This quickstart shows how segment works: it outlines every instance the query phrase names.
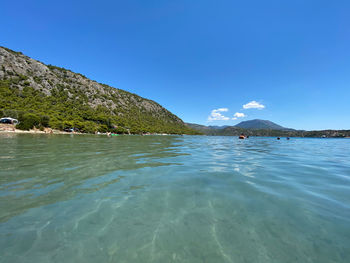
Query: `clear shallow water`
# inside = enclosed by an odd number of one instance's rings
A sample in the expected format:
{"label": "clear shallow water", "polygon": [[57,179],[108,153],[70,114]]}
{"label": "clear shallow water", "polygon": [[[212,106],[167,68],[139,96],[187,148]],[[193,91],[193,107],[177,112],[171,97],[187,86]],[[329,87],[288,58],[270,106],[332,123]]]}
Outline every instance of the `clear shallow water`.
{"label": "clear shallow water", "polygon": [[240,141],[235,137],[174,136],[125,136],[111,137],[86,136],[6,135],[2,134],[0,141],[0,262],[198,262],[350,262],[350,139],[295,139],[278,141],[274,138],[252,138]]}

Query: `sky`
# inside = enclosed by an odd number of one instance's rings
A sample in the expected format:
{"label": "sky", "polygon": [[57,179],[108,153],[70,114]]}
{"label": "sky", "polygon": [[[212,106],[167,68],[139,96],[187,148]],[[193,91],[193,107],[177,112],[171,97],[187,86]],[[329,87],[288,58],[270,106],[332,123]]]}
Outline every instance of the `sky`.
{"label": "sky", "polygon": [[78,1],[15,1],[1,0],[0,45],[16,50],[45,63],[67,68],[100,82],[132,92],[157,102],[185,121],[206,125],[234,125],[240,122],[256,118],[269,120],[285,127],[308,130],[331,129],[350,129],[350,1],[308,0],[255,0],[245,1],[223,0],[178,0],[156,1],[152,0]]}

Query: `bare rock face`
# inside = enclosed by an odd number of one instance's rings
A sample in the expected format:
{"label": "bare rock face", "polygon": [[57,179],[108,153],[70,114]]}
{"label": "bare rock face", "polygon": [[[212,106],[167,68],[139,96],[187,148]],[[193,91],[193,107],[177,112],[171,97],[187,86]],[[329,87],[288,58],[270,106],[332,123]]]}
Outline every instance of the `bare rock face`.
{"label": "bare rock face", "polygon": [[58,89],[62,89],[67,92],[69,97],[76,96],[83,96],[87,98],[86,102],[90,107],[95,108],[99,106],[103,106],[109,109],[112,115],[121,115],[132,110],[136,110],[142,112],[146,112],[152,116],[165,120],[169,122],[184,125],[183,121],[157,103],[126,91],[108,86],[89,79],[83,75],[66,69],[50,65],[46,65],[38,61],[28,57],[19,52],[13,51],[4,47],[0,47],[0,80],[11,79],[17,78],[19,83],[11,85],[15,88],[22,89],[26,86],[30,86],[48,96],[52,95],[54,90]]}

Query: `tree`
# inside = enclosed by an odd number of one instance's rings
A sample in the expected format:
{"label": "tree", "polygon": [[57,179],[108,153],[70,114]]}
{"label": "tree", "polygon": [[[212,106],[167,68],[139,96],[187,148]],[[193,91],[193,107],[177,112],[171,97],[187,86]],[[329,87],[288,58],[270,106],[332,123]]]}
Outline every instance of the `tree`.
{"label": "tree", "polygon": [[21,117],[19,121],[21,122],[15,127],[22,130],[29,130],[36,126],[39,126],[40,122],[40,120],[39,116],[36,115],[31,113],[27,113],[22,116]]}

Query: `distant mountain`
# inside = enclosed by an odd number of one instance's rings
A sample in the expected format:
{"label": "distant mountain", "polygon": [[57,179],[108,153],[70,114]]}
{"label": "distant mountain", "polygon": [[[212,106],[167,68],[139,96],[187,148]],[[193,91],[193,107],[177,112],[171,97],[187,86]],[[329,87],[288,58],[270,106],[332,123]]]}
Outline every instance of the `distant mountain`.
{"label": "distant mountain", "polygon": [[186,123],[187,126],[208,135],[233,135],[239,134],[243,132],[246,132],[246,130],[259,130],[263,131],[263,130],[286,131],[293,131],[293,129],[286,128],[268,120],[253,119],[255,120],[244,121],[234,126],[227,126],[229,125],[221,126],[208,126],[191,123]]}
{"label": "distant mountain", "polygon": [[225,126],[208,126],[209,128],[216,129],[223,129],[230,126],[226,125],[223,125]]}
{"label": "distant mountain", "polygon": [[187,126],[193,129],[198,130],[210,130],[213,129],[209,126],[207,126],[199,124],[191,123],[185,123]]}
{"label": "distant mountain", "polygon": [[254,129],[258,130],[259,129],[278,130],[287,130],[288,128],[283,127],[275,123],[268,120],[255,119],[253,120],[243,121],[233,127],[237,127],[245,129]]}
{"label": "distant mountain", "polygon": [[[208,126],[190,123],[186,123],[187,126],[197,131],[206,135],[213,136],[238,136],[243,133],[243,134],[251,136],[261,136],[284,137],[311,137],[334,138],[343,138],[345,137],[350,138],[350,130],[327,130],[313,131],[297,130],[285,128],[270,121],[258,120],[254,120],[250,121],[242,122],[235,126],[220,126],[223,128],[218,128],[218,126]],[[254,127],[252,128],[244,128],[237,126],[241,124],[245,125],[247,123],[249,124],[245,127]]]}
{"label": "distant mountain", "polygon": [[28,129],[34,126],[39,128],[48,127],[59,129],[75,127],[83,132],[108,131],[124,133],[124,132],[139,133],[149,132],[160,133],[190,134],[195,132],[187,127],[181,119],[157,103],[126,91],[108,86],[89,79],[83,75],[63,68],[50,65],[46,65],[41,62],[4,47],[0,47],[0,116],[18,118],[22,129]]}
{"label": "distant mountain", "polygon": [[[276,125],[276,126],[259,126],[264,128],[252,128],[248,129],[235,126],[220,126],[223,128],[216,128],[219,126],[214,126],[214,127],[191,123],[186,123],[187,126],[197,131],[206,135],[213,136],[238,136],[243,133],[243,134],[251,136],[261,136],[284,137],[307,137],[330,138],[350,138],[350,130],[332,130],[310,131],[298,130],[288,129],[269,121],[266,122]],[[265,128],[268,127],[277,127],[278,129]],[[256,126],[250,126],[253,127],[258,127]],[[241,123],[246,123],[245,121]]]}

